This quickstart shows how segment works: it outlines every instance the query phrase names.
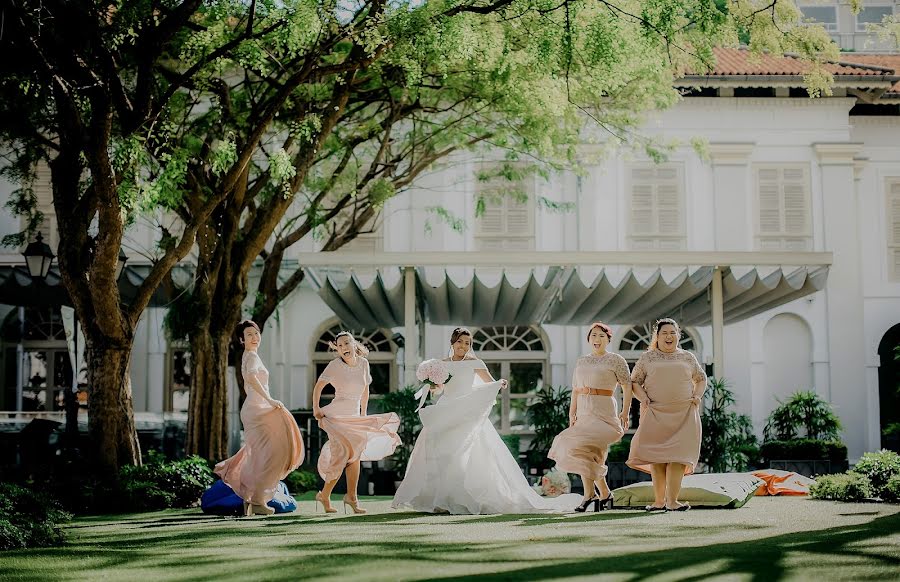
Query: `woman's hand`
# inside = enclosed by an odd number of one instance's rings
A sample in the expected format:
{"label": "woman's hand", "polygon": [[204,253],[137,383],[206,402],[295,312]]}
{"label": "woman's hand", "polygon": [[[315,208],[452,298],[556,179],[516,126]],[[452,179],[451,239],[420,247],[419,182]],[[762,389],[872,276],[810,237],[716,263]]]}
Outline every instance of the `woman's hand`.
{"label": "woman's hand", "polygon": [[619,415],[619,419],[623,430],[628,430],[630,426],[630,416],[629,411],[623,410]]}
{"label": "woman's hand", "polygon": [[314,407],[313,412],[313,416],[318,420],[320,420],[325,417],[320,407],[316,406],[318,407]]}
{"label": "woman's hand", "polygon": [[572,413],[570,413],[569,418],[569,425],[570,427],[574,426],[574,425],[576,421],[576,414]]}
{"label": "woman's hand", "polygon": [[272,399],[268,401],[270,405],[277,409],[280,408],[284,409],[285,408],[284,404],[280,401],[275,399]]}

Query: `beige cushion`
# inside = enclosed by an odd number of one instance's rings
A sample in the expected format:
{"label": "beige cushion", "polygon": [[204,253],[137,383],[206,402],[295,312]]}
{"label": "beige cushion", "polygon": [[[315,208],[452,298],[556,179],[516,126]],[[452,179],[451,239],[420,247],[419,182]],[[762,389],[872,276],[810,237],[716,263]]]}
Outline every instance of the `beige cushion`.
{"label": "beige cushion", "polygon": [[[738,508],[744,505],[765,482],[749,473],[715,473],[713,474],[694,474],[684,477],[679,501],[698,507],[715,507]],[[640,482],[614,490],[615,505],[619,507],[644,507],[654,502],[652,482]]]}

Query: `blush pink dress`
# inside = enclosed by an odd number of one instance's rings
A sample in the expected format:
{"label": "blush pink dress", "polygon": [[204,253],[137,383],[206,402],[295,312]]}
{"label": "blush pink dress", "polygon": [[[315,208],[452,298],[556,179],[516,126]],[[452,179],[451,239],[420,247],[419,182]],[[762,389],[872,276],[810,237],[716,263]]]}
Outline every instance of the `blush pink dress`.
{"label": "blush pink dress", "polygon": [[235,455],[217,464],[213,471],[246,502],[261,505],[266,504],[273,498],[278,482],[302,464],[304,453],[302,437],[296,421],[286,409],[273,407],[257,390],[261,390],[269,397],[268,372],[256,352],[244,351],[241,368],[247,395],[241,409],[240,416],[244,429],[244,444]]}
{"label": "blush pink dress", "polygon": [[[574,424],[560,433],[554,440],[548,455],[560,470],[598,480],[607,474],[606,459],[610,445],[621,440],[624,431],[618,416],[618,404],[613,396],[573,392],[573,398],[577,398],[576,419]],[[617,385],[624,385],[631,380],[627,364],[623,357],[614,353],[607,353],[602,356],[589,355],[581,357],[577,361],[572,383],[572,389],[589,388],[614,391]]]}
{"label": "blush pink dress", "polygon": [[642,407],[639,426],[631,443],[628,466],[649,473],[651,464],[662,463],[681,463],[685,465],[685,474],[692,474],[699,459],[701,436],[701,423],[699,406],[691,400],[695,382],[706,383],[706,376],[693,353],[679,349],[670,354],[657,350],[646,351],[639,359],[632,372],[632,382],[642,386],[648,400]]}
{"label": "blush pink dress", "polygon": [[339,357],[329,363],[318,379],[332,385],[335,391],[335,397],[331,403],[320,408],[324,416],[318,424],[330,437],[321,451],[317,466],[320,475],[326,482],[338,479],[346,466],[356,461],[374,461],[390,456],[402,441],[397,434],[401,421],[396,413],[361,416],[361,398],[367,386],[371,384],[369,361],[359,356],[356,365],[351,367]]}

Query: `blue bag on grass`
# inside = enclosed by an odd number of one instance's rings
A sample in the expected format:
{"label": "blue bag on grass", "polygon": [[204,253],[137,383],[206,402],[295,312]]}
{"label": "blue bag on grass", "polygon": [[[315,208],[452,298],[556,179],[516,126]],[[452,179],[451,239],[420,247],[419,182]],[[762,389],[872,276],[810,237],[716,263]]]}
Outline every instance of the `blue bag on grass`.
{"label": "blue bag on grass", "polygon": [[[217,480],[201,497],[201,508],[204,513],[216,515],[241,515],[243,510],[243,499],[221,480]],[[290,513],[297,509],[296,500],[290,495],[284,482],[279,482],[273,499],[267,505],[275,509],[275,513]]]}

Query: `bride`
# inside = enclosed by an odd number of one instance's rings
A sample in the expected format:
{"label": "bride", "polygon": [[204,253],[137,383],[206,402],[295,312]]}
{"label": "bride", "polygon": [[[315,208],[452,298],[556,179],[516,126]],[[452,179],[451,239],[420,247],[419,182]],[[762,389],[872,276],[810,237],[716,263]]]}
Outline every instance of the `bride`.
{"label": "bride", "polygon": [[472,334],[466,328],[456,328],[451,335],[451,357],[446,361],[451,375],[437,404],[421,409],[420,416],[423,427],[410,458],[405,477],[397,491],[392,506],[426,512],[461,514],[514,514],[544,512],[565,512],[576,506],[580,497],[570,494],[551,499],[542,497],[532,489],[510,452],[489,420],[490,413],[500,389],[506,388],[506,380],[494,381],[483,362],[471,353]]}

